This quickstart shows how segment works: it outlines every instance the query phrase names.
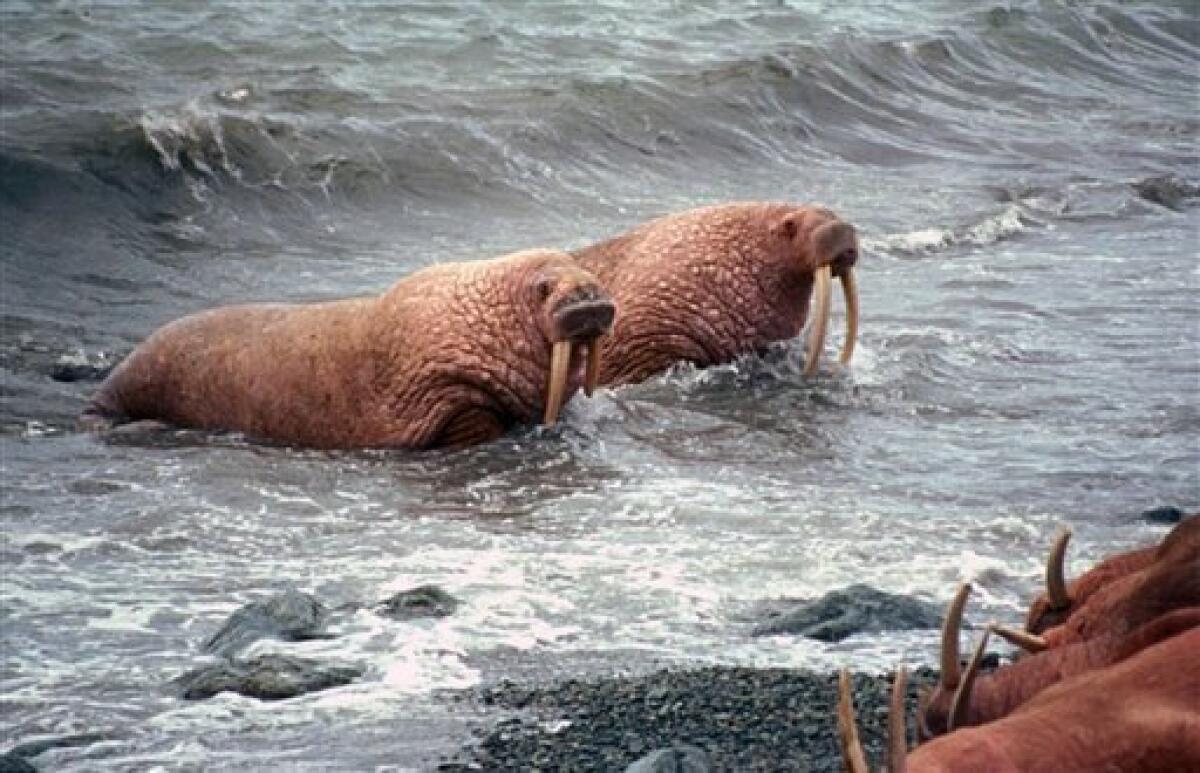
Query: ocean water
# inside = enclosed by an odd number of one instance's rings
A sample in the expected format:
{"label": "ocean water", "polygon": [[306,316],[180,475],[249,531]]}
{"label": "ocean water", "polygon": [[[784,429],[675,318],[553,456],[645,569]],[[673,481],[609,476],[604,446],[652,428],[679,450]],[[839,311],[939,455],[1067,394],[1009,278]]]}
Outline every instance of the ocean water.
{"label": "ocean water", "polygon": [[[882,667],[932,661],[935,632],[856,637],[837,645],[749,634],[757,604],[862,582],[943,602],[962,579],[976,583],[970,618],[1018,620],[1056,526],[1073,526],[1072,569],[1161,533],[1136,518],[1147,507],[1200,505],[1200,8],[1193,2],[793,2],[361,3],[7,2],[0,6],[0,468],[3,486],[0,557],[0,751],[25,741],[99,733],[33,759],[49,769],[423,768],[465,737],[472,719],[443,704],[438,692],[506,678],[543,678],[657,663]],[[859,226],[863,330],[853,368],[804,379],[799,341],[708,371],[682,367],[649,382],[573,400],[560,427],[528,429],[464,452],[314,453],[195,433],[106,441],[73,432],[73,420],[97,382],[67,377],[107,367],[163,322],[212,305],[255,299],[301,300],[374,292],[421,266],[538,246],[579,247],[672,210],[746,198],[821,202]],[[168,688],[171,679],[205,661],[198,648],[239,605],[294,587],[334,604],[373,601],[420,583],[438,583],[464,602],[450,618],[396,624],[364,610],[338,621],[333,639],[254,648],[364,664],[367,675],[352,685],[272,705],[228,695],[189,705]]]}

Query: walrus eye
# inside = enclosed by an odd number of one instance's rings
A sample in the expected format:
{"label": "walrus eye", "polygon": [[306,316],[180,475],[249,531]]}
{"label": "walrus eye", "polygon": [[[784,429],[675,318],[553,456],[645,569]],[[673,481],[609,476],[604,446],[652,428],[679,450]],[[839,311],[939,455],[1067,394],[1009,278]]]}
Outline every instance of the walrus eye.
{"label": "walrus eye", "polygon": [[536,286],[536,291],[540,302],[544,302],[548,300],[552,292],[553,287],[551,281],[544,278],[539,280]]}

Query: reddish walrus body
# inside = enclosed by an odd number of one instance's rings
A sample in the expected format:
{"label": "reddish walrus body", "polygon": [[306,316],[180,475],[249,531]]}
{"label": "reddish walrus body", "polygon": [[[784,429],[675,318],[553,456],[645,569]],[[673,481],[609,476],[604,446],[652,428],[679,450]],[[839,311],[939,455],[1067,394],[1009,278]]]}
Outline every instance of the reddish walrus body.
{"label": "reddish walrus body", "polygon": [[513,424],[555,420],[563,402],[582,384],[585,347],[610,328],[614,307],[595,279],[564,253],[538,249],[484,261],[436,265],[406,277],[379,296],[303,304],[249,304],[219,308],[182,318],[159,329],[129,355],[105,381],[80,419],[87,429],[146,419],[194,428],[241,431],[254,438],[318,448],[461,446],[494,439]]}
{"label": "reddish walrus body", "polygon": [[736,203],[685,211],[652,221],[624,234],[572,253],[611,293],[620,311],[611,335],[602,338],[600,383],[607,384],[637,383],[683,360],[702,366],[720,363],[800,334],[808,315],[810,296],[816,299],[808,372],[814,370],[828,315],[830,274],[842,278],[847,297],[848,329],[842,360],[850,358],[857,326],[857,300],[853,270],[859,253],[855,230],[827,209],[782,203]]}

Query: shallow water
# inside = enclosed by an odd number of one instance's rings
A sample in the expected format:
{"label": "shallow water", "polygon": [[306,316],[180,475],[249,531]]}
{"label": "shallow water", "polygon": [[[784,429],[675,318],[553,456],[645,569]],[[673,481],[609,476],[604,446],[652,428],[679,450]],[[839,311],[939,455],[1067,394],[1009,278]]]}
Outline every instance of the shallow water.
{"label": "shallow water", "polygon": [[[1200,24],[1194,4],[930,3],[920,12],[820,3],[709,2],[669,9],[627,2],[511,8],[489,3],[396,10],[356,5],[6,4],[0,19],[0,206],[4,336],[0,343],[3,504],[0,737],[5,744],[92,731],[108,739],[36,758],[57,768],[238,767],[409,764],[458,722],[431,700],[434,690],[565,669],[564,662],[707,662],[876,668],[931,659],[934,632],[857,637],[837,645],[748,634],[758,601],[816,595],[857,580],[942,602],[960,579],[976,583],[971,617],[1016,620],[1057,524],[1075,527],[1072,568],[1160,533],[1135,519],[1147,507],[1200,503],[1200,278],[1196,93]],[[100,367],[122,356],[157,325],[190,311],[233,300],[322,298],[372,291],[421,266],[537,245],[581,246],[667,211],[729,199],[819,200],[861,228],[863,332],[853,369],[804,380],[799,342],[704,372],[684,367],[647,383],[573,401],[558,429],[528,429],[486,446],[453,453],[314,453],[190,433],[102,442],[69,429],[95,382],[51,379],[64,362]],[[238,605],[293,586],[333,603],[369,601],[431,581],[465,602],[451,618],[394,624],[363,610],[339,624],[336,639],[258,647],[367,664],[367,676],[352,686],[273,705],[225,696],[190,706],[169,693],[167,682],[201,661],[199,646]]]}

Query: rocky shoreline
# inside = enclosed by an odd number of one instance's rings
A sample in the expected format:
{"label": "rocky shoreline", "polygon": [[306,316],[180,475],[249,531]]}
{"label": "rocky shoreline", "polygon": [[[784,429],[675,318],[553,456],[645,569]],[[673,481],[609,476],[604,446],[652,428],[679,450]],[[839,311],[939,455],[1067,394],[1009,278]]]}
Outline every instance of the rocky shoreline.
{"label": "rocky shoreline", "polygon": [[[584,652],[550,658],[539,652],[492,650],[473,665],[482,673],[502,678],[478,688],[434,693],[435,712],[421,724],[408,716],[409,729],[419,726],[419,744],[405,743],[403,728],[393,728],[385,752],[406,770],[471,771],[625,771],[629,773],[664,771],[831,771],[843,769],[835,714],[837,674],[797,669],[697,665],[663,661],[648,652]],[[266,701],[281,700],[357,681],[367,673],[363,664],[326,662],[282,654],[245,655],[252,644],[263,639],[291,642],[333,638],[330,621],[364,607],[395,622],[454,614],[461,601],[435,585],[421,585],[380,600],[332,605],[294,588],[245,604],[199,646],[202,662],[172,681],[171,688],[183,701],[203,700],[227,691]],[[834,642],[855,633],[937,627],[940,605],[857,585],[833,590],[816,599],[777,599],[755,605],[744,624],[748,635],[793,635]],[[853,692],[860,735],[868,755],[879,761],[885,748],[892,674],[855,674]],[[114,740],[121,733],[97,732],[26,740],[0,755],[0,771],[30,771],[51,763],[42,754]],[[922,667],[910,675],[905,714],[914,716],[918,692],[937,681],[934,670]],[[1168,506],[1141,514],[1150,523],[1179,523],[1184,513]],[[985,669],[997,666],[995,654],[985,659]]]}
{"label": "rocky shoreline", "polygon": [[[842,769],[835,712],[837,674],[794,669],[730,667],[708,667],[693,669],[669,669],[642,676],[563,681],[539,686],[509,682],[465,694],[458,698],[480,711],[506,714],[456,758],[443,760],[435,768],[443,773],[470,771],[675,771],[833,771]],[[868,753],[877,759],[883,754],[892,675],[856,674],[853,683],[861,736]],[[908,712],[915,711],[918,689],[937,680],[934,671],[922,668],[911,676],[907,699]]]}

